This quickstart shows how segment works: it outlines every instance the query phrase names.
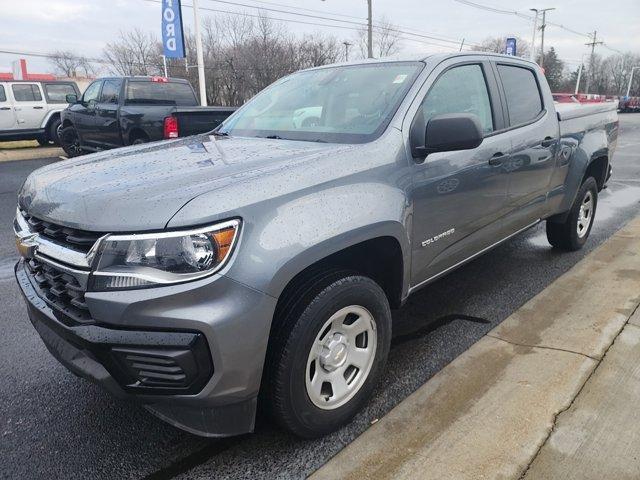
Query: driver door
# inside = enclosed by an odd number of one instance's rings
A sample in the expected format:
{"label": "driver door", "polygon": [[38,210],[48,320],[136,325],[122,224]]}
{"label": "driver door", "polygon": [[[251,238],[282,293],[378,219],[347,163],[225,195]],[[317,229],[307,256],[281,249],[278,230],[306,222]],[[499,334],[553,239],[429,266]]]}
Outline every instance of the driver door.
{"label": "driver door", "polygon": [[90,84],[85,91],[80,102],[73,107],[74,125],[83,145],[91,145],[95,143],[97,126],[96,123],[96,107],[103,81],[99,80]]}
{"label": "driver door", "polygon": [[511,149],[511,143],[506,133],[499,133],[505,127],[496,81],[490,64],[482,60],[442,64],[432,75],[437,76],[424,96],[411,125],[411,145],[424,145],[425,128],[430,118],[444,114],[467,113],[475,114],[480,120],[484,135],[483,143],[475,149],[430,154],[424,159],[415,159],[412,166],[413,196],[412,287],[424,283],[472,256],[501,237],[501,218],[507,210],[508,172],[503,164]]}

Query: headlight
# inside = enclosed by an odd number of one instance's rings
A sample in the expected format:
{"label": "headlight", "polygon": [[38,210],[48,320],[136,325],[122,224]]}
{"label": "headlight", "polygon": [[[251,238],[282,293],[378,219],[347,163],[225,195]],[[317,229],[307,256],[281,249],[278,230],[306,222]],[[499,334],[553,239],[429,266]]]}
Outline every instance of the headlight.
{"label": "headlight", "polygon": [[235,244],[240,224],[239,220],[232,220],[214,226],[186,231],[123,235],[109,235],[103,239],[98,250],[94,270],[91,276],[90,291],[100,291],[118,289],[130,289],[178,283],[201,278],[220,270],[229,257]]}

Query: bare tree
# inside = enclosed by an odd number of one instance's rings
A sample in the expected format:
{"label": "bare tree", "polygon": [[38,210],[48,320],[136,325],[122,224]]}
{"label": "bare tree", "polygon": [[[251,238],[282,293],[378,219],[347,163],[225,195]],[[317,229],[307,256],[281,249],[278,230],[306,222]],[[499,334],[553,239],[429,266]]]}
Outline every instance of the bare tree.
{"label": "bare tree", "polygon": [[[383,17],[375,23],[373,31],[373,47],[374,57],[381,58],[396,55],[401,49],[401,34],[397,26],[390,22],[386,17]],[[368,52],[367,44],[368,38],[367,29],[362,27],[358,32],[356,41],[362,57],[366,59]]]}
{"label": "bare tree", "polygon": [[161,53],[159,41],[151,34],[137,28],[130,31],[121,31],[119,35],[120,39],[114,42],[108,43],[104,49],[103,54],[106,62],[110,65],[113,72],[123,75],[155,75],[160,73],[158,66],[158,59]]}
{"label": "bare tree", "polygon": [[68,78],[72,78],[81,75],[87,77],[95,74],[95,70],[87,57],[77,55],[70,51],[54,51],[49,58],[50,63],[55,67],[56,72]]}

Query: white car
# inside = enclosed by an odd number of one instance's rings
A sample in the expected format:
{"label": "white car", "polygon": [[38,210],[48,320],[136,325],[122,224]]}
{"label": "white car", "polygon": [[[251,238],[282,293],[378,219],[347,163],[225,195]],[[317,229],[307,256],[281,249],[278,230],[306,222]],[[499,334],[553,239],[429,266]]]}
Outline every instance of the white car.
{"label": "white car", "polygon": [[79,97],[80,93],[76,83],[68,81],[0,81],[0,141],[37,140],[42,146],[51,142],[59,144],[57,131],[60,124],[60,112],[68,107],[67,95],[75,95]]}

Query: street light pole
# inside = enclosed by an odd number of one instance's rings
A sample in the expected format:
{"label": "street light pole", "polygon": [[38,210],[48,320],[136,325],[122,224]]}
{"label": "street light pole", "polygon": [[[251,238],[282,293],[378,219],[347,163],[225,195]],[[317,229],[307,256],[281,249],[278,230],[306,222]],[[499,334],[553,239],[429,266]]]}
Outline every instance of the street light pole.
{"label": "street light pole", "polygon": [[531,61],[535,61],[535,41],[537,29],[538,11],[538,9],[533,8],[529,9],[535,13],[535,16],[533,26],[532,37],[530,49],[530,59]]}
{"label": "street light pole", "polygon": [[636,69],[640,69],[640,66],[635,66],[637,67],[632,67],[629,81],[628,86],[626,93],[626,97],[629,97],[633,79],[634,73],[634,72]]}
{"label": "street light pole", "polygon": [[206,89],[206,84],[204,64],[204,59],[202,43],[199,11],[198,4],[198,0],[193,0],[192,5],[193,3],[195,30],[197,58],[197,63],[200,97],[200,102],[202,106],[207,106]]}
{"label": "street light pole", "polygon": [[367,0],[368,6],[368,58],[373,58],[373,41],[372,10],[372,0]]}
{"label": "street light pole", "polygon": [[352,44],[350,42],[346,41],[344,41],[343,44],[345,47],[345,61],[348,61],[349,59],[349,48]]}

